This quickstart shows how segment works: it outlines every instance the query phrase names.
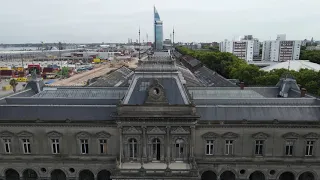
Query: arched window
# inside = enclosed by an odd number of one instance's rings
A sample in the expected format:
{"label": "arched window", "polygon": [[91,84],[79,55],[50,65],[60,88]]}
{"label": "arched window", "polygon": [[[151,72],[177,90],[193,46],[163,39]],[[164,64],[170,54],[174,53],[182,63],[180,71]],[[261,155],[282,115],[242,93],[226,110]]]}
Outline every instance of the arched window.
{"label": "arched window", "polygon": [[137,140],[133,138],[130,138],[128,144],[129,142],[129,157],[133,159],[136,159],[137,157],[137,149],[138,151],[137,144]]}
{"label": "arched window", "polygon": [[153,139],[152,143],[152,147],[153,159],[156,160],[160,160],[161,143],[159,139],[158,138],[154,138],[156,139]]}
{"label": "arched window", "polygon": [[176,159],[178,160],[182,160],[184,157],[184,147],[185,143],[184,140],[179,138],[180,139],[177,139],[175,143],[176,153]]}

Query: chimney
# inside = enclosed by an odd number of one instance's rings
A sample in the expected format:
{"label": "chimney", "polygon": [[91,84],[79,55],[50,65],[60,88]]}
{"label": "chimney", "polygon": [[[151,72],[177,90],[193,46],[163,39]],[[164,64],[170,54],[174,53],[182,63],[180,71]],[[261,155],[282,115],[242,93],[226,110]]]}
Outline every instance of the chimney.
{"label": "chimney", "polygon": [[243,90],[244,88],[244,82],[240,82],[240,89]]}
{"label": "chimney", "polygon": [[300,98],[301,97],[305,97],[307,90],[305,88],[301,88],[301,92],[300,90],[301,94]]}

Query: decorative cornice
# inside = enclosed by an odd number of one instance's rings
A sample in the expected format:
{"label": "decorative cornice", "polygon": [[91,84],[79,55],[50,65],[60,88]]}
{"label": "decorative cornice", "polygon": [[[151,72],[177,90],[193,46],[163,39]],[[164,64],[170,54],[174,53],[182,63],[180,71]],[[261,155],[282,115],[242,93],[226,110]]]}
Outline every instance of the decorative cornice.
{"label": "decorative cornice", "polygon": [[91,136],[91,134],[87,132],[82,131],[82,132],[77,133],[76,136],[78,139],[83,138],[90,138]]}
{"label": "decorative cornice", "polygon": [[282,135],[282,137],[286,139],[296,139],[300,137],[300,135],[296,133],[293,132],[289,132]]}
{"label": "decorative cornice", "polygon": [[212,132],[208,132],[204,134],[201,136],[203,139],[208,139],[213,138],[214,139],[219,137],[220,136],[216,133]]}
{"label": "decorative cornice", "polygon": [[1,138],[6,137],[13,137],[14,135],[15,134],[9,131],[2,131],[0,134],[0,136]]}
{"label": "decorative cornice", "polygon": [[140,134],[143,132],[141,130],[133,126],[129,127],[124,128],[123,133],[124,134]]}
{"label": "decorative cornice", "polygon": [[268,134],[261,132],[259,132],[252,135],[252,137],[256,139],[266,139],[270,136]]}
{"label": "decorative cornice", "polygon": [[47,135],[49,137],[62,137],[63,136],[60,132],[54,131],[50,131],[52,132],[48,132]]}
{"label": "decorative cornice", "polygon": [[20,137],[33,137],[33,134],[30,132],[26,131],[22,131],[18,133],[17,136]]}
{"label": "decorative cornice", "polygon": [[163,130],[163,129],[156,126],[154,127],[153,127],[147,131],[147,134],[166,134],[166,130]]}
{"label": "decorative cornice", "polygon": [[239,137],[239,134],[238,134],[231,132],[227,132],[223,134],[222,137],[225,138],[233,138],[234,139]]}
{"label": "decorative cornice", "polygon": [[312,132],[310,133],[309,133],[303,136],[305,139],[318,139],[319,138],[319,134]]}
{"label": "decorative cornice", "polygon": [[96,137],[101,138],[107,138],[107,139],[111,137],[111,134],[107,132],[103,131],[96,133]]}
{"label": "decorative cornice", "polygon": [[190,131],[185,129],[186,128],[184,128],[180,126],[176,128],[171,130],[171,134],[190,134]]}

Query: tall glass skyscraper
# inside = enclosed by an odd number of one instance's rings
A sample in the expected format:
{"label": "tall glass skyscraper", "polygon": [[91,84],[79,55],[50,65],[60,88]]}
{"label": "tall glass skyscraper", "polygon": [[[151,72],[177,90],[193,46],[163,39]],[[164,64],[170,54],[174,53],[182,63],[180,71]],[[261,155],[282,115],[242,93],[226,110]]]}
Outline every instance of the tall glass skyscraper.
{"label": "tall glass skyscraper", "polygon": [[162,50],[163,48],[163,23],[160,19],[159,13],[158,12],[154,6],[154,39],[155,37],[154,42],[154,48],[157,50]]}

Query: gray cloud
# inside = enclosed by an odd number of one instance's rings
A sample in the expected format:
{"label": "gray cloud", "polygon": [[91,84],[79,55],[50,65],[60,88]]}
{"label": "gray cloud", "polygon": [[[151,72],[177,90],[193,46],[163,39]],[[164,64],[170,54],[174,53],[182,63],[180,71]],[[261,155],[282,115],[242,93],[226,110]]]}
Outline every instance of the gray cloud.
{"label": "gray cloud", "polygon": [[251,34],[262,40],[274,39],[278,33],[286,33],[288,39],[298,39],[311,38],[320,39],[320,25],[318,21],[320,13],[317,8],[320,7],[320,0],[314,0],[223,0],[141,0],[51,0],[14,0],[8,1],[0,0],[0,43],[14,43],[37,42],[43,41],[48,42],[74,42],[78,43],[87,42],[126,42],[128,38],[137,39],[140,25],[142,39],[146,41],[147,33],[150,41],[153,37],[152,21],[153,15],[153,5],[156,5],[164,24],[164,38],[169,38],[173,27],[175,27],[175,41],[197,41],[208,42],[236,38],[241,35]]}

